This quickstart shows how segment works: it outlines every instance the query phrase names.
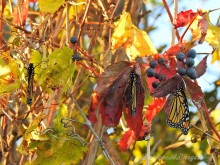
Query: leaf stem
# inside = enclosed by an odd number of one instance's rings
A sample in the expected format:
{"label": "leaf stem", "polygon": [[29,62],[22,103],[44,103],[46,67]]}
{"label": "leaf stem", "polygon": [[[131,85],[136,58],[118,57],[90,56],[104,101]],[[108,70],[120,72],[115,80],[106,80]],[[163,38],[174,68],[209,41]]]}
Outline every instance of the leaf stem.
{"label": "leaf stem", "polygon": [[191,25],[194,21],[198,15],[199,14],[196,14],[192,21],[190,23],[187,27],[182,35],[179,40],[179,42],[182,42],[183,38]]}

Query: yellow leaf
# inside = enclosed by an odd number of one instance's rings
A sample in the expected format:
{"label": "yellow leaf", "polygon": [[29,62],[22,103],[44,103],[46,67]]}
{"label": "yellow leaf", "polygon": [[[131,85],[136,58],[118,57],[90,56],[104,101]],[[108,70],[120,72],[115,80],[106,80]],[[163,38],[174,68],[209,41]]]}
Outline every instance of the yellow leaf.
{"label": "yellow leaf", "polygon": [[4,52],[0,57],[0,96],[11,92],[14,91],[20,87],[20,81],[21,73],[17,64],[21,62],[18,60],[16,60],[10,57],[10,53],[8,52]]}
{"label": "yellow leaf", "polygon": [[123,47],[125,49],[128,56],[130,60],[132,60],[136,58],[138,56],[142,57],[148,55],[156,54],[157,52],[158,51],[154,48],[153,44],[150,39],[146,32],[137,28],[132,22],[129,13],[124,13],[118,22],[116,22],[116,27],[112,37],[112,47],[113,51],[114,51],[119,48]]}
{"label": "yellow leaf", "polygon": [[213,54],[211,63],[215,63],[213,62],[218,61],[220,62],[220,49],[216,49]]}
{"label": "yellow leaf", "polygon": [[40,10],[43,12],[53,13],[59,9],[61,5],[66,1],[64,0],[38,0]]}
{"label": "yellow leaf", "polygon": [[213,54],[212,59],[212,63],[216,62],[214,61],[219,61],[220,63],[220,28],[211,24],[212,23],[209,23],[207,33],[205,40],[205,41],[209,43],[209,45],[216,49]]}

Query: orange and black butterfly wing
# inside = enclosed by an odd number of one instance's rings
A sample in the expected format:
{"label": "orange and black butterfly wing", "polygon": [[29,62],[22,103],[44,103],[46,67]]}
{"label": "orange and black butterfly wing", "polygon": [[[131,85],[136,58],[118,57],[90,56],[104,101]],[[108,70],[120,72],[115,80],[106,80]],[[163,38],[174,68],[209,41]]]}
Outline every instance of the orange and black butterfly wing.
{"label": "orange and black butterfly wing", "polygon": [[184,83],[181,83],[178,87],[176,91],[172,96],[171,94],[171,108],[169,112],[169,114],[167,118],[167,123],[170,127],[182,129],[181,130],[183,134],[188,134],[189,128],[189,109],[187,99],[185,93]]}

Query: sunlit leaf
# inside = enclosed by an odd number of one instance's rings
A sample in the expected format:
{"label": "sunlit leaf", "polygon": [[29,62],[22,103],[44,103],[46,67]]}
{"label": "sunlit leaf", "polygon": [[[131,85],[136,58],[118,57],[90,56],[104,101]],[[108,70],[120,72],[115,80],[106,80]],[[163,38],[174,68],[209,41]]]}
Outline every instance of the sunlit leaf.
{"label": "sunlit leaf", "polygon": [[177,13],[177,17],[174,24],[175,28],[182,27],[190,23],[198,14],[197,12],[193,12],[192,10],[188,10],[186,11],[181,11],[178,15]]}
{"label": "sunlit leaf", "polygon": [[205,11],[201,10],[198,10],[198,14],[196,18],[194,20],[190,27],[190,30],[192,34],[192,41],[196,41],[197,40],[199,44],[202,44],[205,39],[207,32],[208,24],[210,23],[209,20],[209,14],[208,12],[204,10]]}
{"label": "sunlit leaf", "polygon": [[[57,111],[57,115],[54,119],[54,124],[53,131],[55,131],[51,134],[49,134],[50,139],[46,141],[37,141],[35,142],[38,149],[37,148],[37,153],[38,157],[37,158],[33,163],[34,164],[54,164],[56,165],[68,163],[77,164],[77,162],[83,158],[84,153],[87,149],[87,147],[82,145],[78,139],[76,138],[77,136],[74,138],[75,132],[71,132],[73,131],[73,127],[71,127],[69,122],[69,127],[67,128],[64,127],[63,123],[61,123],[61,119],[69,117],[68,116],[70,111],[68,110],[66,105],[62,104]],[[67,136],[68,134],[71,135],[72,133],[72,136]]]}
{"label": "sunlit leaf", "polygon": [[32,133],[36,128],[37,130],[37,128],[42,120],[47,116],[45,115],[41,115],[37,116],[36,118],[34,118],[25,132],[23,136],[23,139],[29,142],[30,142],[31,139],[34,139],[32,135]]}
{"label": "sunlit leaf", "polygon": [[136,58],[138,56],[142,57],[147,55],[151,55],[157,53],[156,49],[154,48],[153,44],[150,39],[146,32],[137,28],[132,22],[129,13],[125,13],[119,18],[121,19],[117,22],[116,23],[116,27],[113,34],[112,39],[112,47],[114,51],[117,49],[122,47],[125,48],[127,54],[130,60],[132,60]]}
{"label": "sunlit leaf", "polygon": [[43,12],[53,13],[58,10],[65,1],[66,0],[54,0],[56,1],[52,0],[38,0],[40,10]]}
{"label": "sunlit leaf", "polygon": [[213,47],[215,50],[213,54],[212,61],[213,64],[215,61],[219,61],[220,63],[220,54],[219,56],[220,52],[220,28],[217,26],[211,25],[213,24],[209,23],[207,33],[205,40],[205,41],[209,43],[209,45]]}
{"label": "sunlit leaf", "polygon": [[220,61],[220,48],[216,48],[216,49],[213,54],[212,56],[212,60],[211,63],[214,63],[216,61]]}

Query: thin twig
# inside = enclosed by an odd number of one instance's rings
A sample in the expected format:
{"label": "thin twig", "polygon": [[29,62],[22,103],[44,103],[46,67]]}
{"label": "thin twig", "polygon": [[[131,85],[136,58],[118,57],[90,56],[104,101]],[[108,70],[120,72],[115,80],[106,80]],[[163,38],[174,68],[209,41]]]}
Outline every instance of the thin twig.
{"label": "thin twig", "polygon": [[189,28],[192,24],[196,18],[198,14],[196,15],[195,16],[188,26],[187,27],[181,37],[180,37],[179,41],[182,42],[183,38],[188,30]]}
{"label": "thin twig", "polygon": [[[174,20],[173,21],[176,19],[178,10],[178,0],[174,0]],[[174,26],[173,25],[172,32],[172,36],[171,45],[172,47],[175,43],[175,35],[177,30],[176,30]],[[174,22],[173,23],[174,25]]]}
{"label": "thin twig", "polygon": [[220,142],[220,140],[218,139],[217,139],[206,132],[205,132],[201,129],[198,127],[194,125],[190,125],[193,127],[194,127],[202,132],[206,135],[215,140],[218,142]]}
{"label": "thin twig", "polygon": [[82,30],[84,26],[86,17],[87,17],[88,11],[91,4],[91,0],[87,0],[87,5],[85,10],[84,15],[81,22],[79,31],[78,35],[77,39],[78,38],[78,41],[81,41],[79,39],[80,39],[82,32]]}
{"label": "thin twig", "polygon": [[[149,138],[147,141],[147,150],[146,161],[146,165],[150,165],[150,157],[151,153],[150,148],[150,141],[151,137],[150,137]],[[150,135],[149,133],[149,137]]]}
{"label": "thin twig", "polygon": [[66,3],[66,45],[70,44],[69,43],[70,34],[69,31],[70,33],[69,26],[69,21],[70,23],[69,18],[69,5],[70,4]]}
{"label": "thin twig", "polygon": [[[165,8],[167,12],[171,22],[173,23],[173,18],[171,13],[169,9],[169,5],[168,7],[166,0],[162,0]],[[178,40],[180,39],[180,36],[178,31],[176,31],[176,35]]]}
{"label": "thin twig", "polygon": [[104,145],[102,141],[97,134],[92,126],[91,122],[89,120],[84,113],[76,101],[72,96],[70,96],[72,100],[76,107],[76,109],[78,109],[85,120],[87,122],[85,122],[86,124],[92,132],[96,139],[97,139],[98,143],[101,148],[104,155],[110,162],[112,165],[116,165],[115,164],[112,159]]}
{"label": "thin twig", "polygon": [[[109,33],[109,42],[108,40],[109,43],[108,48],[103,58],[104,60],[106,55],[107,55],[111,48],[111,41],[112,37],[111,39],[112,33],[112,29],[110,26]],[[118,0],[111,14],[110,19],[110,25],[111,25],[113,21],[114,15],[115,12],[118,7],[120,0]]]}

